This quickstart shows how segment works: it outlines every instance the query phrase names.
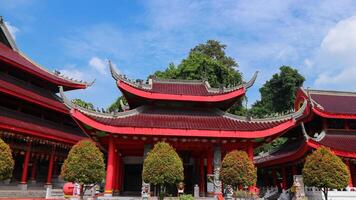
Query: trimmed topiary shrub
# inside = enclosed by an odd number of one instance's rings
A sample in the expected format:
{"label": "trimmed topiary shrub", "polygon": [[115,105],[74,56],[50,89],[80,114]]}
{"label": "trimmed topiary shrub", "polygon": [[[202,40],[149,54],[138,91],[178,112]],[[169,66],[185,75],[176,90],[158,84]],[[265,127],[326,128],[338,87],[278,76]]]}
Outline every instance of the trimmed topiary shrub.
{"label": "trimmed topiary shrub", "polygon": [[220,172],[221,178],[221,180],[227,185],[232,185],[235,189],[239,186],[254,186],[257,180],[257,170],[253,163],[249,158],[246,152],[242,151],[235,150],[230,152],[229,152],[224,158],[222,162],[221,173]]}
{"label": "trimmed topiary shrub", "polygon": [[317,187],[322,189],[326,200],[327,196],[328,189],[342,189],[348,186],[349,181],[350,177],[350,173],[347,166],[345,164],[339,157],[332,153],[330,149],[325,147],[321,147],[308,156],[306,159],[302,173],[305,185]]}
{"label": "trimmed topiary shrub", "polygon": [[61,170],[61,175],[65,181],[74,182],[80,184],[82,189],[80,195],[82,199],[86,188],[84,188],[85,185],[96,184],[102,182],[105,177],[105,165],[104,161],[103,154],[96,145],[93,141],[87,139],[78,142],[77,144],[73,146],[68,155],[67,159],[65,160]]}
{"label": "trimmed topiary shrub", "polygon": [[154,147],[148,154],[144,162],[143,167],[142,178],[144,182],[149,183],[160,186],[161,192],[159,193],[163,193],[165,186],[172,184],[176,184],[184,179],[183,163],[179,156],[172,146],[165,142],[158,142]]}
{"label": "trimmed topiary shrub", "polygon": [[194,197],[190,194],[186,194],[188,195],[183,195],[179,196],[179,200],[194,200]]}
{"label": "trimmed topiary shrub", "polygon": [[11,150],[8,144],[6,144],[0,137],[0,181],[2,181],[8,179],[12,177],[12,173],[14,168],[14,161],[12,155]]}

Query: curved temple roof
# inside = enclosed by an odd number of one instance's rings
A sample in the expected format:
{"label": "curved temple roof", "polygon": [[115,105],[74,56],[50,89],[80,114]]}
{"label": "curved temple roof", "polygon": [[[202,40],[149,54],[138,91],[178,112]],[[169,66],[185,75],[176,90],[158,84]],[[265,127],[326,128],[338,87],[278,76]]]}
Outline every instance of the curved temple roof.
{"label": "curved temple roof", "polygon": [[2,18],[0,16],[0,33],[4,38],[3,44],[0,39],[0,59],[20,69],[42,78],[46,80],[55,84],[64,86],[68,89],[83,89],[89,86],[94,82],[90,83],[76,80],[62,76],[56,74],[46,69],[33,61],[25,55],[18,49],[14,40],[9,32],[7,27]]}
{"label": "curved temple roof", "polygon": [[[245,94],[247,88],[251,87],[255,81],[257,77],[258,71],[254,74],[250,81],[244,83],[239,85],[228,88],[212,88],[207,81],[197,80],[191,80],[159,79],[155,78],[151,79],[148,84],[138,83],[130,80],[121,74],[118,73],[109,60],[109,65],[112,76],[117,82],[118,87],[122,91],[124,95],[129,94],[137,96],[135,99],[139,98],[143,99],[156,100],[182,101],[191,102],[202,102],[213,103],[226,101],[230,100],[229,105],[235,102],[240,97]],[[231,101],[231,99],[235,99],[235,101]],[[130,105],[130,99],[128,99],[129,103]],[[131,107],[137,107],[137,105]]]}
{"label": "curved temple roof", "polygon": [[310,99],[311,104],[313,112],[320,116],[327,118],[335,118],[352,119],[356,119],[356,93],[352,92],[335,91],[319,90],[311,90],[309,89],[305,90],[301,88],[302,95]]}
{"label": "curved temple roof", "polygon": [[60,93],[64,102],[71,110],[71,114],[76,120],[102,131],[120,134],[155,135],[190,136],[203,137],[251,138],[267,137],[284,132],[295,125],[297,120],[301,119],[306,109],[306,101],[298,111],[290,114],[278,117],[263,119],[251,119],[226,113],[218,109],[201,109],[197,108],[183,109],[177,109],[161,107],[141,106],[135,109],[129,111],[117,113],[102,113],[82,108],[74,104],[69,100],[65,96],[62,88],[60,88]]}
{"label": "curved temple roof", "polygon": [[356,158],[356,139],[355,135],[351,135],[353,131],[347,130],[324,130],[315,138],[308,136],[302,122],[301,127],[305,138],[301,141],[296,141],[288,143],[284,145],[278,150],[267,154],[262,156],[258,156],[254,158],[254,163],[260,167],[265,167],[275,165],[282,163],[290,162],[295,161],[303,157],[308,150],[312,149],[316,149],[323,146],[330,148],[336,155],[344,157],[352,158]]}

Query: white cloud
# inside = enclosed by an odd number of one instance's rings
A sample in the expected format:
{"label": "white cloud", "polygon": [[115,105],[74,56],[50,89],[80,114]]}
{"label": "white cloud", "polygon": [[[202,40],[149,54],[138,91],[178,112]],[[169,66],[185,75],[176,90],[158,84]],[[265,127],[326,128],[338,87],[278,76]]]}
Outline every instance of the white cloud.
{"label": "white cloud", "polygon": [[316,87],[323,88],[344,90],[348,89],[355,90],[352,86],[356,85],[356,38],[356,16],[353,16],[340,21],[333,27],[332,27],[324,38],[321,43],[320,48],[315,58],[314,68],[314,72],[318,74],[316,80],[315,78],[314,84]]}
{"label": "white cloud", "polygon": [[355,90],[354,86],[356,85],[356,78],[355,80],[356,74],[356,65],[355,67],[351,67],[343,69],[334,74],[330,73],[321,73],[315,81],[315,85],[320,86],[318,87],[324,88],[342,90]]}
{"label": "white cloud", "polygon": [[89,65],[94,69],[103,75],[106,75],[107,74],[107,70],[108,70],[106,62],[104,60],[97,57],[92,57],[89,62]]}
{"label": "white cloud", "polygon": [[[119,63],[120,70],[131,78],[144,78],[156,70],[162,70],[172,61],[180,61],[194,45],[204,42],[209,39],[216,39],[227,45],[227,54],[236,59],[240,65],[239,69],[247,80],[256,69],[261,71],[257,80],[256,85],[249,90],[249,99],[252,104],[258,97],[258,87],[278,71],[278,67],[282,65],[288,65],[296,67],[307,78],[307,84],[333,88],[341,79],[350,80],[341,73],[352,73],[351,63],[355,62],[351,59],[349,63],[345,63],[345,58],[350,59],[350,55],[345,56],[353,44],[343,43],[341,47],[337,47],[338,34],[331,34],[329,30],[336,29],[335,31],[354,23],[349,21],[336,25],[338,21],[345,19],[356,13],[356,3],[349,1],[336,1],[332,0],[318,1],[301,0],[297,2],[288,0],[242,1],[229,0],[223,1],[176,1],[154,0],[145,2],[143,14],[135,16],[136,21],[132,19],[130,28],[124,28],[116,23],[94,24],[89,26],[75,27],[67,35],[63,34],[62,40],[66,53],[74,58],[81,57],[86,62],[94,57],[101,58],[109,58]],[[354,39],[352,33],[345,33],[350,40]],[[101,66],[97,69],[100,73],[107,72]],[[103,88],[110,83],[106,78],[103,82]],[[325,80],[329,78],[335,79],[327,84]],[[98,74],[93,73],[97,79]]]}
{"label": "white cloud", "polygon": [[7,27],[14,40],[16,39],[16,33],[20,31],[19,30],[16,26],[11,25],[11,23],[7,22],[5,22],[5,24]]}
{"label": "white cloud", "polygon": [[63,75],[67,77],[72,78],[78,80],[82,80],[87,81],[85,80],[85,76],[84,74],[81,70],[73,69],[67,68],[69,69],[60,69],[59,72]]}

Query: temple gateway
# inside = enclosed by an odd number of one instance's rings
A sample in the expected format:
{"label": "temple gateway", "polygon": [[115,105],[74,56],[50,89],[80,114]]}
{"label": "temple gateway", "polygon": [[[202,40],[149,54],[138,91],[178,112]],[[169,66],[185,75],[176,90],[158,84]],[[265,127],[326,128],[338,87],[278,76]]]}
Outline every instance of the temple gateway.
{"label": "temple gateway", "polygon": [[[0,188],[7,186],[18,186],[23,190],[36,186],[60,187],[63,183],[59,177],[60,168],[72,145],[84,138],[90,138],[97,142],[106,157],[107,164],[105,186],[105,194],[140,195],[142,183],[141,174],[143,161],[147,153],[159,140],[170,143],[177,151],[184,163],[185,193],[193,193],[194,185],[198,185],[202,196],[213,193],[208,177],[221,165],[221,161],[225,154],[234,149],[245,150],[258,169],[258,180],[257,187],[272,186],[280,186],[285,189],[291,187],[294,175],[300,174],[306,156],[315,149],[321,146],[327,146],[347,164],[351,173],[350,187],[356,184],[356,93],[348,92],[314,90],[299,88],[296,97],[294,111],[288,114],[270,118],[258,119],[230,114],[226,111],[244,96],[247,89],[253,86],[257,73],[252,76],[251,80],[229,88],[213,88],[205,81],[149,79],[147,83],[131,81],[117,71],[109,64],[113,80],[127,101],[124,111],[110,113],[88,110],[72,103],[65,95],[65,91],[88,88],[91,84],[61,76],[59,72],[50,72],[27,57],[18,49],[2,20],[0,21],[0,137],[11,147],[15,161],[15,168],[12,179],[0,184]],[[288,138],[279,150],[254,156],[254,149],[281,136]]]}

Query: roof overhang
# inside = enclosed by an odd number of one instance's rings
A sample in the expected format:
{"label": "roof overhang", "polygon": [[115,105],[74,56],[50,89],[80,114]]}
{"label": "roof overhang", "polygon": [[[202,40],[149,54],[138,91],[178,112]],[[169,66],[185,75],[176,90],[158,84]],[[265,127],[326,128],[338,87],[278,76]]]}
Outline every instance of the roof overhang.
{"label": "roof overhang", "polygon": [[0,116],[0,128],[7,131],[11,132],[15,132],[28,135],[46,139],[69,144],[74,144],[80,140],[85,138],[79,136],[67,133],[60,130],[58,130],[24,121],[17,119],[4,116]]}
{"label": "roof overhang", "polygon": [[71,110],[71,114],[75,119],[96,129],[113,134],[134,135],[159,136],[172,136],[197,137],[220,138],[258,138],[269,137],[282,132],[286,131],[295,125],[296,122],[293,118],[283,123],[272,128],[256,131],[242,131],[236,130],[232,131],[224,130],[185,129],[158,128],[153,128],[149,127],[145,128],[139,127],[121,127],[103,124],[87,116],[75,108]]}
{"label": "roof overhang", "polygon": [[[120,90],[124,94],[130,105],[130,107],[134,108],[136,106],[132,106],[137,99],[142,99],[140,100],[145,102],[152,101],[168,101],[194,103],[194,102],[206,104],[219,104],[222,106],[216,106],[225,109],[230,106],[244,95],[245,95],[246,90],[243,86],[241,88],[228,93],[219,94],[208,96],[203,96],[183,95],[171,94],[155,93],[137,88],[121,80],[117,80],[117,85]],[[131,95],[134,98],[130,98]]]}
{"label": "roof overhang", "polygon": [[[68,108],[66,108],[60,100],[60,99],[57,100],[51,99],[26,89],[23,88],[19,86],[6,81],[4,81],[0,79],[0,91],[6,94],[17,97],[24,100],[34,103],[38,105],[43,106],[52,110],[58,111],[62,113],[68,114],[69,112]],[[51,95],[53,94],[48,94]]]}

